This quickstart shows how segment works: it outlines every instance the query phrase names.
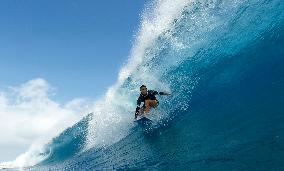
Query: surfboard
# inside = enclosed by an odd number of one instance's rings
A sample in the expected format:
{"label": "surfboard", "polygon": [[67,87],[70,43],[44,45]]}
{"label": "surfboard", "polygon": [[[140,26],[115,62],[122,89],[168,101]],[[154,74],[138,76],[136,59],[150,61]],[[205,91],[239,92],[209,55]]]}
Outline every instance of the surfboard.
{"label": "surfboard", "polygon": [[138,118],[135,122],[139,125],[143,127],[147,126],[145,127],[147,127],[151,125],[152,124],[152,120],[144,116],[145,117]]}
{"label": "surfboard", "polygon": [[142,117],[137,119],[135,122],[139,122],[137,121],[142,122],[147,122],[145,121],[151,122],[152,120],[144,116]]}

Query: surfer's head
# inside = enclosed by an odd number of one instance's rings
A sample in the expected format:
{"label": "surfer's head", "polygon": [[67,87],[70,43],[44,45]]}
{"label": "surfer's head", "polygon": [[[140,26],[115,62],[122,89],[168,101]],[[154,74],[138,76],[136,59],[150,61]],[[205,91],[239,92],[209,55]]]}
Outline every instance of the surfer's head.
{"label": "surfer's head", "polygon": [[145,85],[141,85],[143,86],[140,86],[140,91],[142,95],[146,95],[147,93],[147,87]]}

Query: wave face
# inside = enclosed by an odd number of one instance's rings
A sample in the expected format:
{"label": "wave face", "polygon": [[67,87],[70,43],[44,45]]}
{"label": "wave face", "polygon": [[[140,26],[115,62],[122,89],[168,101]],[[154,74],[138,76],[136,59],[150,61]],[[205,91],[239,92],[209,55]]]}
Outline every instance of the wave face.
{"label": "wave face", "polygon": [[79,122],[73,126],[67,129],[63,132],[57,137],[53,138],[53,140],[49,143],[45,145],[44,149],[45,149],[43,153],[41,153],[42,157],[43,155],[45,159],[39,164],[44,165],[52,163],[58,163],[63,161],[71,157],[80,153],[83,149],[86,141],[87,135],[88,124],[92,118],[92,114],[89,114],[85,117]]}
{"label": "wave face", "polygon": [[[110,88],[104,100],[98,102],[93,115],[89,117],[61,135],[59,139],[54,139],[48,146],[53,148],[48,152],[47,159],[35,166],[25,169],[30,170],[129,170],[134,169],[165,170],[284,170],[284,163],[284,56],[284,3],[280,0],[225,1],[221,0],[195,1],[180,0],[176,2],[163,0],[153,3],[143,16],[140,30],[128,62],[121,70],[117,84]],[[141,84],[145,84],[152,89],[170,91],[173,95],[169,97],[159,97],[160,104],[157,110],[152,113],[154,124],[143,126],[131,123],[132,115],[138,93],[138,88]]]}

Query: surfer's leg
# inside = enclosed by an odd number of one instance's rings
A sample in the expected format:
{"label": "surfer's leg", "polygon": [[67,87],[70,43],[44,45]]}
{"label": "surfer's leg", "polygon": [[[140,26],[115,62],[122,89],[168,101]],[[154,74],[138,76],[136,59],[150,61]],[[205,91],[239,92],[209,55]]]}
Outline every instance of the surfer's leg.
{"label": "surfer's leg", "polygon": [[149,100],[149,103],[150,107],[154,107],[154,108],[158,106],[158,104],[157,100]]}
{"label": "surfer's leg", "polygon": [[152,107],[156,108],[157,107],[159,102],[156,100],[152,100],[151,105]]}
{"label": "surfer's leg", "polygon": [[145,113],[149,113],[150,111],[151,106],[150,105],[150,101],[152,100],[145,100]]}
{"label": "surfer's leg", "polygon": [[158,103],[157,100],[145,100],[145,112],[148,113],[150,112],[151,107],[155,107],[153,108],[157,107]]}

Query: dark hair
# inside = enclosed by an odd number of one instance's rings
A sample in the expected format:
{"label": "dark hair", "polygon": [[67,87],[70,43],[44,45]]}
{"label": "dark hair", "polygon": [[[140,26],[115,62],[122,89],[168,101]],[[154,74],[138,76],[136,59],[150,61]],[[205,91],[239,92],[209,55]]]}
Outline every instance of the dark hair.
{"label": "dark hair", "polygon": [[146,88],[146,85],[142,85],[141,84],[140,89],[144,87]]}

